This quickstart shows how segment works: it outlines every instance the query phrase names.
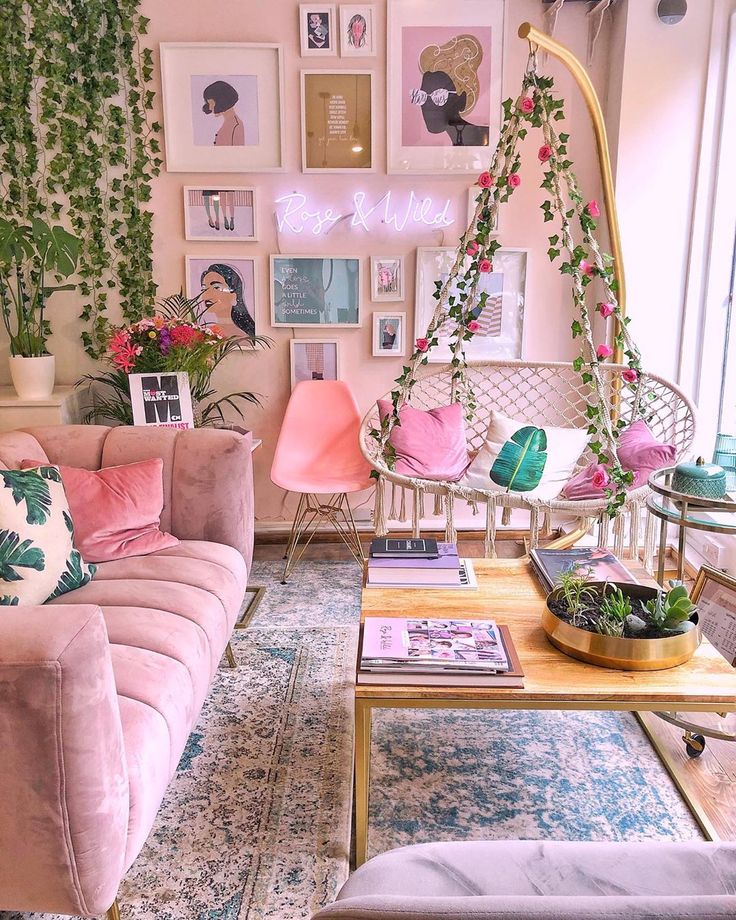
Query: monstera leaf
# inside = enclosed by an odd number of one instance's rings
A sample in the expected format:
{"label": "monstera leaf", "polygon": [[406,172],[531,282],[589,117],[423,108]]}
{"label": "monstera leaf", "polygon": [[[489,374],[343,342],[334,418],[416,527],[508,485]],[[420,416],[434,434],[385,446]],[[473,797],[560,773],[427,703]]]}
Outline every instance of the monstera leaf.
{"label": "monstera leaf", "polygon": [[526,426],[517,430],[504,444],[490,471],[490,477],[493,482],[506,488],[506,491],[527,492],[537,487],[541,481],[547,458],[547,439],[544,430],[533,426]]}
{"label": "monstera leaf", "polygon": [[48,518],[52,502],[49,488],[45,480],[60,481],[59,470],[53,467],[42,467],[23,471],[11,470],[0,470],[0,476],[4,482],[4,486],[11,489],[14,500],[18,504],[24,501],[26,505],[26,520],[28,524],[44,524]]}
{"label": "monstera leaf", "polygon": [[43,572],[45,565],[45,557],[43,551],[39,548],[34,546],[30,539],[21,541],[17,533],[6,530],[0,530],[0,579],[6,582],[22,581],[23,576],[17,572],[15,568],[28,568]]}

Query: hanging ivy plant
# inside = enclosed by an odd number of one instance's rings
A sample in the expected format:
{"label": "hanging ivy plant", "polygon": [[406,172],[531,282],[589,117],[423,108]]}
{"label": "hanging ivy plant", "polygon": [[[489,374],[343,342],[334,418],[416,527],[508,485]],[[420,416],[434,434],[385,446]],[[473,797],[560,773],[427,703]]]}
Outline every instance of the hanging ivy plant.
{"label": "hanging ivy plant", "polygon": [[107,310],[115,304],[127,321],[135,321],[150,309],[153,298],[151,213],[144,207],[150,198],[150,181],[161,169],[159,125],[149,119],[155,97],[150,85],[153,70],[152,51],[141,44],[149,21],[138,13],[139,0],[3,0],[0,26],[0,213],[23,224],[31,217],[42,216],[65,224],[81,241],[78,272],[82,297],[83,343],[88,354],[98,358],[107,339],[110,323]]}

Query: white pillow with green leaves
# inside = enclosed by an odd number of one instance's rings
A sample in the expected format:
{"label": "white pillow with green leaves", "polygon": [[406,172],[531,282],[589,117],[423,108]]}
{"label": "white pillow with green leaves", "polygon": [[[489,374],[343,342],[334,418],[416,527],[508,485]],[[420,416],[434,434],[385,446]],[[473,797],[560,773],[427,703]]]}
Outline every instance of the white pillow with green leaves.
{"label": "white pillow with green leaves", "polygon": [[80,587],[90,581],[96,569],[94,565],[87,565],[73,543],[73,524],[58,467],[42,466],[27,470],[0,470],[0,605],[36,605]]}

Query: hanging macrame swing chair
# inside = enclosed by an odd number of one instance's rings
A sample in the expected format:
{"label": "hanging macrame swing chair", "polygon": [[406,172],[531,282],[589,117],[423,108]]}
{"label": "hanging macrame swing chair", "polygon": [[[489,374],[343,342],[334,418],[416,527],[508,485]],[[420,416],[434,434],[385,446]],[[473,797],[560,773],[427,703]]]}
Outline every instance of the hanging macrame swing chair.
{"label": "hanging macrame swing chair", "polygon": [[[529,41],[530,55],[519,97],[504,103],[504,117],[499,141],[488,172],[480,175],[476,209],[445,284],[436,281],[436,307],[428,328],[386,399],[393,409],[381,418],[375,406],[363,419],[360,444],[377,480],[375,526],[377,535],[386,535],[388,520],[407,521],[407,491],[413,499],[411,518],[413,536],[420,536],[420,522],[425,516],[425,497],[434,496],[434,514],[446,514],[446,540],[456,540],[454,517],[456,499],[465,499],[475,511],[485,504],[485,556],[495,557],[497,509],[502,508],[502,524],[508,524],[512,508],[529,511],[530,547],[538,546],[540,531],[547,534],[552,513],[575,519],[573,530],[549,545],[571,546],[598,522],[598,544],[634,555],[641,545],[640,514],[649,491],[645,483],[632,488],[633,475],[619,465],[617,450],[619,432],[637,419],[643,419],[656,439],[674,445],[678,460],[688,451],[695,435],[695,407],[674,384],[642,369],[639,352],[628,331],[623,268],[607,138],[600,104],[586,70],[568,49],[524,22],[518,36]],[[483,273],[489,271],[500,243],[491,236],[499,204],[507,201],[520,181],[519,143],[531,128],[541,129],[543,144],[538,153],[545,173],[541,184],[550,197],[541,206],[545,221],[558,220],[547,254],[571,280],[575,314],[570,331],[582,348],[574,362],[466,361],[464,345],[477,330],[476,318],[486,305],[487,295],[478,290]],[[411,477],[396,472],[390,436],[405,403],[426,411],[460,401],[464,408],[470,456],[482,448],[493,410],[534,425],[587,429],[588,445],[578,462],[576,472],[595,461],[604,473],[600,498],[576,501],[535,499],[522,491],[473,489],[456,482]],[[555,129],[564,116],[563,102],[552,94],[553,79],[538,74],[537,55],[540,48],[560,59],[573,74],[585,98],[595,132],[612,256],[602,253],[595,234],[597,209],[584,201],[567,156],[567,135]],[[606,298],[591,308],[615,323],[613,348],[595,344],[587,295],[594,278],[601,283]],[[441,338],[449,342],[451,362],[429,373],[427,353]],[[645,558],[652,559],[654,531],[649,524],[644,538]]]}

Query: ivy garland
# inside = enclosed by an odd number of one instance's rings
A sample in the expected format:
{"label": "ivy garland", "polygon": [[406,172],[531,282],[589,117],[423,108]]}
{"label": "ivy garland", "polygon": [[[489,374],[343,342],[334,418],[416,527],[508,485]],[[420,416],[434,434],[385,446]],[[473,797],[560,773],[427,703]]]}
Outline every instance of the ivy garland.
{"label": "ivy garland", "polygon": [[143,207],[150,199],[150,182],[161,171],[159,124],[149,119],[155,95],[149,86],[153,72],[152,51],[140,44],[150,20],[138,14],[139,0],[1,0],[0,45],[5,51],[0,58],[0,213],[21,223],[36,215],[63,222],[81,239],[78,275],[83,302],[81,317],[88,326],[81,335],[86,352],[96,358],[103,352],[110,325],[107,314],[112,293],[126,321],[136,321],[148,311],[157,291],[152,276],[152,242],[151,213]]}
{"label": "ivy garland", "polygon": [[[641,356],[628,331],[629,319],[622,315],[616,296],[617,285],[610,255],[602,253],[595,236],[599,208],[595,201],[584,202],[567,153],[568,135],[556,132],[553,123],[564,119],[564,102],[552,95],[553,79],[537,75],[535,56],[531,57],[518,98],[505,100],[501,136],[489,170],[478,177],[479,193],[474,217],[460,242],[457,257],[446,283],[436,282],[435,298],[438,303],[425,336],[417,339],[409,364],[403,368],[391,395],[393,408],[369,434],[379,443],[389,469],[395,465],[395,451],[389,439],[393,426],[400,424],[399,412],[415,384],[417,370],[428,362],[427,351],[438,344],[438,332],[448,318],[455,323],[450,338],[453,400],[462,402],[470,420],[478,404],[467,376],[464,344],[478,331],[477,310],[485,306],[488,294],[476,293],[482,274],[492,271],[493,257],[502,244],[491,236],[499,204],[507,201],[521,182],[521,159],[517,144],[527,136],[529,126],[541,128],[544,142],[537,154],[545,169],[541,186],[552,197],[541,204],[545,222],[560,219],[560,232],[549,236],[548,258],[553,262],[560,260],[559,271],[571,276],[573,301],[577,314],[571,325],[572,339],[580,339],[581,350],[573,365],[590,395],[585,412],[589,422],[590,448],[598,460],[597,484],[608,499],[607,513],[613,518],[623,506],[633,474],[622,469],[617,456],[618,435],[627,422],[611,415],[599,367],[615,353],[606,343],[594,344],[586,289],[595,277],[601,279],[606,299],[594,307],[604,318],[614,316],[617,323],[614,343],[623,350],[628,366],[621,374],[622,384],[635,392],[635,413],[639,408],[641,383]],[[582,244],[574,244],[573,220],[580,225]]]}

